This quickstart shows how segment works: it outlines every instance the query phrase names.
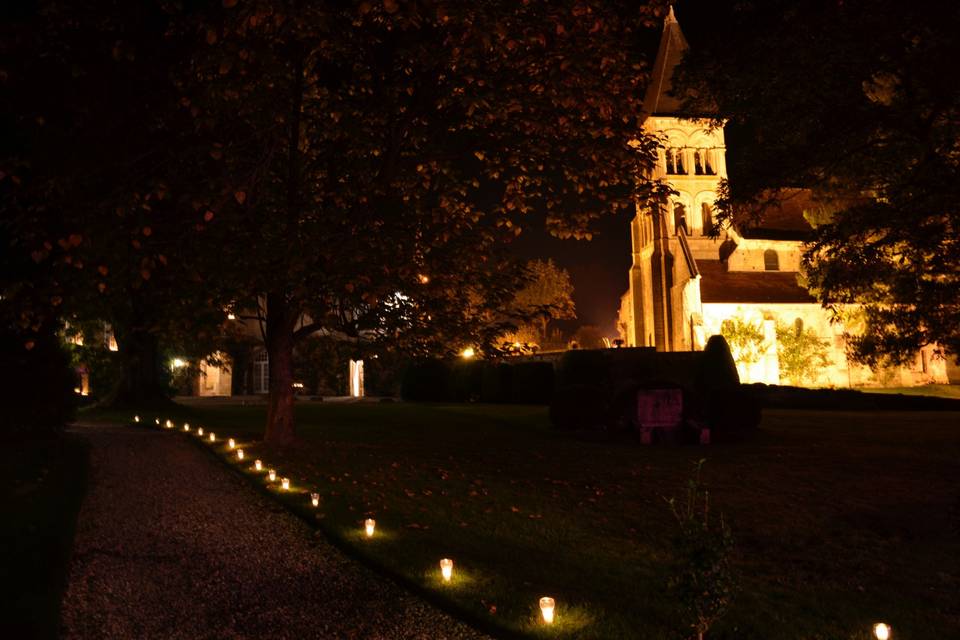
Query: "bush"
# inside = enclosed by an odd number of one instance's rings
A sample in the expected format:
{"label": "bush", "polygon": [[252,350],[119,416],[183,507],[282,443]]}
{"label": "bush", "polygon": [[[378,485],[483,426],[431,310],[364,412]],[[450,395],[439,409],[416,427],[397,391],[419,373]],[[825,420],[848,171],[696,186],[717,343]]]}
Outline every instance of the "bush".
{"label": "bush", "polygon": [[550,406],[549,412],[551,421],[555,428],[567,430],[604,428],[608,412],[606,395],[600,387],[592,385],[568,385],[563,387],[559,387]]}
{"label": "bush", "polygon": [[549,404],[554,393],[554,372],[553,365],[548,362],[520,362],[512,366],[512,379],[511,400],[515,403],[540,404]]}
{"label": "bush", "polygon": [[69,356],[52,328],[44,328],[37,334],[26,337],[18,331],[7,330],[0,333],[0,354],[4,363],[0,389],[4,415],[0,423],[5,434],[22,434],[56,430],[72,420],[77,404],[77,396],[74,391],[79,379],[71,365]]}
{"label": "bush", "polygon": [[482,402],[493,403],[507,403],[511,401],[512,365],[488,363],[483,368],[482,373],[480,398]]}
{"label": "bush", "polygon": [[439,360],[425,360],[409,365],[403,375],[401,383],[401,397],[408,401],[448,401],[448,381],[450,373],[449,363]]}
{"label": "bush", "polygon": [[448,393],[449,399],[455,402],[475,402],[481,398],[483,373],[485,366],[485,362],[474,360],[461,360],[450,365],[450,375],[448,383]]}

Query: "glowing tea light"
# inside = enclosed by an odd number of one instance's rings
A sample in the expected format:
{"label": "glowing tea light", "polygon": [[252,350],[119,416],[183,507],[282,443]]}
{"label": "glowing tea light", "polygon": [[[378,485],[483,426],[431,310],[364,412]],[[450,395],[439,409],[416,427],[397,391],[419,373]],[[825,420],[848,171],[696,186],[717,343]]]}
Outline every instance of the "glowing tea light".
{"label": "glowing tea light", "polygon": [[453,563],[452,559],[445,558],[440,560],[440,565],[442,576],[444,581],[449,582],[452,577]]}
{"label": "glowing tea light", "polygon": [[202,437],[204,434],[204,430],[202,427],[198,427],[197,432],[198,435]]}
{"label": "glowing tea light", "polygon": [[881,622],[873,625],[873,634],[877,640],[889,640],[892,635],[892,630],[890,626],[885,623]]}
{"label": "glowing tea light", "polygon": [[254,463],[254,467],[257,472],[262,471],[262,462],[260,459],[256,459]]}
{"label": "glowing tea light", "polygon": [[134,416],[134,421],[135,423],[139,423],[140,421],[140,417],[137,415]]}
{"label": "glowing tea light", "polygon": [[270,482],[275,482],[276,478],[276,474],[275,470],[271,469],[269,470],[268,471],[268,478]]}
{"label": "glowing tea light", "polygon": [[160,424],[160,420],[159,418],[155,418],[155,424],[159,426]]}
{"label": "glowing tea light", "polygon": [[374,519],[366,519],[364,523],[366,536],[369,537],[373,537],[376,523]]}
{"label": "glowing tea light", "polygon": [[210,432],[209,435],[209,440],[210,442],[214,442],[216,441],[216,437],[214,432]]}
{"label": "glowing tea light", "polygon": [[543,619],[546,624],[552,624],[554,620],[555,600],[551,597],[541,597],[539,603]]}
{"label": "glowing tea light", "polygon": [[282,478],[281,483],[283,491],[284,490],[289,490],[290,488],[290,482],[289,478]]}
{"label": "glowing tea light", "polygon": [[174,425],[173,425],[172,421],[168,419],[168,420],[165,421],[165,427],[169,429],[173,428]]}
{"label": "glowing tea light", "polygon": [[183,431],[185,432],[189,432],[190,431],[190,427],[189,423],[184,423],[183,427]]}
{"label": "glowing tea light", "polygon": [[244,453],[243,449],[237,449],[237,458],[242,461],[244,458]]}
{"label": "glowing tea light", "polygon": [[320,497],[318,493],[311,493],[311,502],[313,507],[318,507],[319,505]]}
{"label": "glowing tea light", "polygon": [[234,439],[232,438],[231,437],[228,441],[228,446],[231,450],[235,448],[236,444]]}

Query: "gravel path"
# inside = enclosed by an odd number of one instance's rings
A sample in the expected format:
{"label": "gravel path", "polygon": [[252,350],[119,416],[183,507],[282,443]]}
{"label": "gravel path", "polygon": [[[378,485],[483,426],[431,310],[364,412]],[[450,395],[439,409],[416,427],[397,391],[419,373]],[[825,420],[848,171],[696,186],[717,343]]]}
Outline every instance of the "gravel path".
{"label": "gravel path", "polygon": [[73,429],[90,440],[92,477],[80,514],[68,587],[63,602],[62,635],[66,638],[255,638],[259,640],[321,638],[481,638],[485,637],[346,557],[307,527],[182,439],[171,434],[131,428],[79,426]]}

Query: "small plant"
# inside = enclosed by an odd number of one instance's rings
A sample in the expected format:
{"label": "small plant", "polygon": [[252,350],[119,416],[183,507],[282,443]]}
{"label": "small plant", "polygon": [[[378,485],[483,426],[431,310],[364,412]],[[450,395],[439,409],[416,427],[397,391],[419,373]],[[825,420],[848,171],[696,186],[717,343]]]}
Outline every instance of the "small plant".
{"label": "small plant", "polygon": [[723,321],[721,325],[721,334],[726,340],[736,362],[745,366],[749,366],[758,362],[765,352],[765,338],[762,326],[758,324],[754,324],[737,317]]}
{"label": "small plant", "polygon": [[738,587],[738,577],[732,565],[733,543],[732,535],[721,514],[711,524],[709,493],[701,479],[704,458],[695,463],[693,477],[687,481],[682,501],[672,498],[666,500],[679,526],[679,530],[673,540],[676,568],[669,584],[677,600],[685,637],[702,640],[706,632],[725,614]]}
{"label": "small plant", "polygon": [[820,338],[810,329],[805,329],[802,322],[798,318],[792,327],[778,322],[776,329],[781,376],[789,380],[791,384],[800,386],[807,382],[815,383],[819,376],[821,371],[832,364],[829,355],[829,342]]}

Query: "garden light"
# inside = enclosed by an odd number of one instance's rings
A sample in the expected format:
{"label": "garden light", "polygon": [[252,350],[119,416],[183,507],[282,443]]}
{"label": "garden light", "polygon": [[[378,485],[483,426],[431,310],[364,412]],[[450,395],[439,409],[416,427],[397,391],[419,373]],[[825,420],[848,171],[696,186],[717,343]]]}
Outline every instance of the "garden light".
{"label": "garden light", "polygon": [[238,460],[242,461],[244,458],[244,453],[243,449],[237,449],[237,456]]}
{"label": "garden light", "polygon": [[474,357],[475,353],[474,349],[469,347],[464,349],[461,353],[461,356],[466,359],[469,359]]}
{"label": "garden light", "polygon": [[168,430],[169,429],[173,428],[173,424],[171,420],[169,420],[169,419],[165,421],[165,426]]}
{"label": "garden light", "polygon": [[139,423],[140,421],[140,417],[137,415],[134,416],[134,421],[135,423]]}
{"label": "garden light", "polygon": [[183,427],[183,431],[185,432],[189,432],[190,431],[190,427],[189,423],[184,423]]}
{"label": "garden light", "polygon": [[444,581],[448,582],[452,579],[453,562],[451,559],[445,558],[440,560],[440,565],[442,576]]}
{"label": "garden light", "polygon": [[281,481],[282,489],[285,490],[289,490],[290,488],[290,482],[289,478],[283,478]]}
{"label": "garden light", "polygon": [[231,450],[235,448],[236,446],[235,440],[231,437],[228,441],[228,446]]}
{"label": "garden light", "polygon": [[373,537],[376,523],[374,519],[369,518],[364,521],[366,537]]}
{"label": "garden light", "polygon": [[318,493],[311,493],[311,502],[313,507],[318,507],[319,505],[320,497]]}
{"label": "garden light", "polygon": [[889,640],[892,635],[892,631],[890,626],[885,623],[882,622],[874,624],[873,629],[873,634],[877,640]]}
{"label": "garden light", "polygon": [[204,434],[204,430],[202,427],[198,427],[197,432],[198,435],[202,437]]}
{"label": "garden light", "polygon": [[274,482],[276,479],[276,474],[275,470],[271,469],[268,472],[268,478],[270,482]]}
{"label": "garden light", "polygon": [[554,620],[555,599],[551,597],[541,597],[539,603],[543,619],[546,624],[552,624]]}
{"label": "garden light", "polygon": [[262,462],[260,459],[256,459],[254,463],[254,467],[257,472],[262,471]]}
{"label": "garden light", "polygon": [[216,437],[214,432],[210,432],[209,435],[209,440],[210,442],[214,442],[216,441]]}
{"label": "garden light", "polygon": [[160,420],[159,418],[155,418],[155,424],[159,426],[160,424]]}

